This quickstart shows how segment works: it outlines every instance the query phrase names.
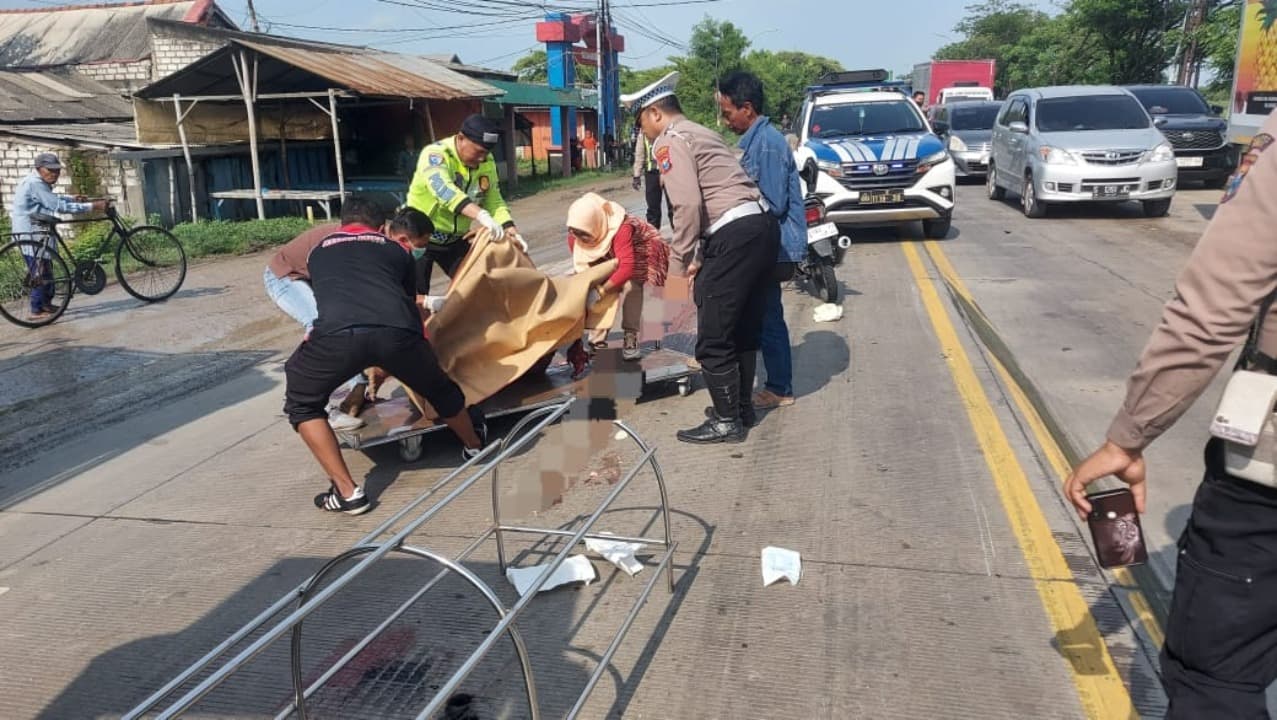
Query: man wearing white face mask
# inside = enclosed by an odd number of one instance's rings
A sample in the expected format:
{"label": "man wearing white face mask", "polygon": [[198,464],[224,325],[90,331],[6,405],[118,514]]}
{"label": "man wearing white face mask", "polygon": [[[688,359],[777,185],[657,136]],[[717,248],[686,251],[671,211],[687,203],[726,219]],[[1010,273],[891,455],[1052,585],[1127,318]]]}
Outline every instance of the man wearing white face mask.
{"label": "man wearing white face mask", "polygon": [[443,308],[444,297],[429,294],[433,267],[436,261],[429,252],[431,237],[434,231],[434,226],[428,217],[418,210],[409,207],[402,209],[392,218],[387,227],[386,235],[403,246],[411,253],[414,259],[417,300],[418,305],[432,313],[437,313]]}

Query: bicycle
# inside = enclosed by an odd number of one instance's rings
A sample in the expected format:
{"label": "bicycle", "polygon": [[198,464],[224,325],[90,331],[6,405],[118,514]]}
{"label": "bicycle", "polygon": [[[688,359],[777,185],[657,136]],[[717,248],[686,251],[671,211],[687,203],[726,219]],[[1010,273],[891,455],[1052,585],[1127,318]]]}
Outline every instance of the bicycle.
{"label": "bicycle", "polygon": [[[100,260],[75,260],[73,273],[66,261],[74,256],[56,228],[58,224],[100,221],[101,217],[67,220],[54,216],[34,213],[32,220],[44,226],[44,231],[10,236],[12,240],[0,248],[0,313],[12,323],[29,328],[45,326],[57,320],[65,310],[76,289],[88,295],[97,295],[107,286],[106,272]],[[132,296],[144,302],[158,302],[168,299],[182,286],[187,270],[186,254],[179,240],[168,231],[157,226],[143,225],[129,228],[123,222],[109,198],[105,217],[113,226],[103,247],[109,248],[114,241],[115,275],[121,287]],[[43,289],[43,306],[49,312],[38,312],[32,309],[33,295]]]}

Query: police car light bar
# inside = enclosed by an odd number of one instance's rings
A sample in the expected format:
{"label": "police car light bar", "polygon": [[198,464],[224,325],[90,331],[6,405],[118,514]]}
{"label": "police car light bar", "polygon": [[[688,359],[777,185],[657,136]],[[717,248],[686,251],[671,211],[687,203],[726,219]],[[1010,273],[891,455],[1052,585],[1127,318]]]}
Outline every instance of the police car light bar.
{"label": "police car light bar", "polygon": [[826,73],[817,80],[817,85],[841,85],[873,83],[881,83],[890,79],[890,73],[884,69],[873,69],[871,70],[841,71]]}

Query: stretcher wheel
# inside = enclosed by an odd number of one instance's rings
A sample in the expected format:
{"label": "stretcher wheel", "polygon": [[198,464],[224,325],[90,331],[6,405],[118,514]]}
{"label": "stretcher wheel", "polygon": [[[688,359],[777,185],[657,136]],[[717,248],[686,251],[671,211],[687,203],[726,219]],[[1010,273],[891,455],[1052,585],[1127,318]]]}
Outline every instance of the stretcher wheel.
{"label": "stretcher wheel", "polygon": [[424,453],[424,449],[423,436],[419,435],[402,439],[398,442],[398,449],[400,458],[405,462],[410,463],[420,460]]}
{"label": "stretcher wheel", "polygon": [[677,391],[679,396],[685,397],[691,394],[692,390],[692,386],[691,377],[682,378],[677,381]]}

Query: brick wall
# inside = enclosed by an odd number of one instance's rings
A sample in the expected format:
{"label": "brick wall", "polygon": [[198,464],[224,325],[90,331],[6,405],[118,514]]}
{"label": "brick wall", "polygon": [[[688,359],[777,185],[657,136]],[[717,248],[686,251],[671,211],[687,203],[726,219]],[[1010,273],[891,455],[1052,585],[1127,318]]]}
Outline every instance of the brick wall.
{"label": "brick wall", "polygon": [[187,66],[220,48],[221,44],[186,38],[154,31],[151,38],[152,50],[152,80],[159,80]]}
{"label": "brick wall", "polygon": [[[5,214],[9,212],[17,183],[32,171],[36,154],[43,152],[55,152],[66,167],[71,148],[43,144],[11,138],[0,137],[0,204]],[[140,218],[145,216],[137,163],[112,161],[102,152],[84,151],[89,153],[105,194],[116,199],[123,215]],[[72,177],[67,169],[54,189],[58,193],[70,194]]]}
{"label": "brick wall", "polygon": [[140,87],[148,83],[152,78],[152,68],[150,59],[143,59],[135,62],[99,63],[76,65],[73,69],[98,81],[113,87]]}

